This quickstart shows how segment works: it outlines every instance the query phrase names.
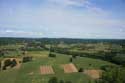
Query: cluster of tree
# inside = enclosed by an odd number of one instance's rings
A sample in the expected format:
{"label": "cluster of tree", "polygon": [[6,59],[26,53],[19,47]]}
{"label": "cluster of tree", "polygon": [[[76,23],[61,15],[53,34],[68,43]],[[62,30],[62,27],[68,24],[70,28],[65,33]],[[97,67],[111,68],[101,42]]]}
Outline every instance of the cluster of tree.
{"label": "cluster of tree", "polygon": [[49,53],[49,57],[56,57],[56,54],[52,53]]}
{"label": "cluster of tree", "polygon": [[48,82],[49,83],[73,83],[70,81],[58,80],[57,77],[51,77]]}
{"label": "cluster of tree", "polygon": [[103,68],[102,68],[104,71],[101,78],[97,80],[96,79],[96,83],[125,83],[125,78],[124,80],[125,74],[125,68],[121,67],[109,66],[103,66]]}
{"label": "cluster of tree", "polygon": [[117,54],[116,56],[112,57],[112,62],[114,62],[121,65],[125,66],[125,54]]}
{"label": "cluster of tree", "polygon": [[15,59],[12,60],[8,59],[4,61],[3,71],[4,70],[6,70],[6,67],[11,66],[9,67],[13,67],[17,65],[17,63]]}
{"label": "cluster of tree", "polygon": [[25,48],[25,50],[30,51],[37,51],[46,50],[45,44],[44,44],[41,42],[35,41],[31,41],[33,42],[28,42]]}
{"label": "cluster of tree", "polygon": [[32,61],[32,56],[27,56],[23,57],[22,63],[23,61],[23,63],[27,62]]}
{"label": "cluster of tree", "polygon": [[73,58],[71,58],[70,57],[69,62],[73,62]]}
{"label": "cluster of tree", "polygon": [[66,48],[52,47],[51,50],[51,52],[55,52],[69,55],[72,55],[74,58],[78,56],[82,57],[86,57],[100,59],[112,62],[117,64],[124,65],[125,65],[125,54],[121,54],[121,50],[119,53],[119,51],[115,51],[113,50],[109,52],[100,51],[97,53],[87,53],[80,51],[71,51],[67,48]]}
{"label": "cluster of tree", "polygon": [[2,50],[0,50],[0,57],[3,57],[5,54],[6,53]]}
{"label": "cluster of tree", "polygon": [[61,42],[63,42],[67,44],[71,44],[76,43],[74,44],[79,43],[97,43],[101,42],[106,43],[110,43],[123,44],[125,41],[125,40],[122,40],[118,39],[120,40],[110,39],[80,39],[66,38],[0,38],[0,45],[15,44],[20,43],[18,44],[30,43],[31,41],[31,43],[35,41],[36,42],[41,42],[45,45],[46,44],[54,44],[52,45],[59,44]]}
{"label": "cluster of tree", "polygon": [[11,51],[13,50],[9,51],[11,50],[4,50],[6,49],[2,50],[4,49],[0,50],[0,57],[8,58],[20,56],[22,55],[20,50],[15,50]]}
{"label": "cluster of tree", "polygon": [[44,49],[40,47],[34,48],[36,47],[28,47],[24,50],[29,51],[40,51],[44,50]]}

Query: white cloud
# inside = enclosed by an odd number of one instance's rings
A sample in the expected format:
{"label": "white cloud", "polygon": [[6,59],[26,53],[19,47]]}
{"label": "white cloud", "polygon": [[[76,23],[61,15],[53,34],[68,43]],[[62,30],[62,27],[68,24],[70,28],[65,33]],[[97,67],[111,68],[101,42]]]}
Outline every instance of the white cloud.
{"label": "white cloud", "polygon": [[[3,27],[7,27],[6,32],[5,30],[3,31],[7,33],[5,34],[12,34],[18,36],[36,36],[43,37],[41,36],[56,37],[80,37],[84,38],[91,37],[109,37],[116,36],[114,37],[125,35],[122,31],[124,30],[119,30],[119,27],[124,27],[125,29],[125,20],[119,20],[110,18],[110,14],[102,9],[93,5],[93,4],[88,1],[90,0],[48,0],[47,5],[42,6],[37,8],[24,7],[14,10],[10,12],[15,13],[13,14],[9,14],[8,16],[8,11],[6,11],[4,10],[2,15],[0,15],[0,28]],[[75,9],[75,7],[81,7],[79,10]],[[6,13],[5,15],[3,14]],[[71,6],[71,10],[70,8]]]}
{"label": "white cloud", "polygon": [[[88,11],[94,14],[94,13],[99,15],[100,14],[106,15],[110,14],[109,10],[108,12],[103,10],[102,8],[96,6],[89,1],[91,0],[48,0],[48,1],[51,5],[54,4],[54,6],[57,5],[61,7],[65,7],[63,8],[67,7],[65,8],[70,7],[78,7],[87,8],[87,12]],[[81,8],[81,10],[82,10],[82,9]],[[84,10],[84,9],[83,8],[83,10]]]}
{"label": "white cloud", "polygon": [[53,3],[58,4],[62,6],[80,6],[78,7],[83,6],[83,4],[88,0],[47,0],[51,3]]}
{"label": "white cloud", "polygon": [[27,36],[28,37],[32,37],[37,36],[35,37],[39,36],[43,36],[43,33],[41,32],[35,32],[27,31],[17,30],[13,30],[10,29],[6,30],[0,30],[0,34],[11,34],[8,36],[18,36],[23,37]]}

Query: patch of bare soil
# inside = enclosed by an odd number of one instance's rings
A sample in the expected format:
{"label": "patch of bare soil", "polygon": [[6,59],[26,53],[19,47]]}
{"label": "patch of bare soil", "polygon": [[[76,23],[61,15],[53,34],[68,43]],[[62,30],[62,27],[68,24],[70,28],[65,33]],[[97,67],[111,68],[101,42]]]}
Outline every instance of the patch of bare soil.
{"label": "patch of bare soil", "polygon": [[69,73],[78,72],[78,71],[74,64],[70,63],[71,64],[66,64],[62,65],[63,69],[64,69],[64,73]]}
{"label": "patch of bare soil", "polygon": [[50,74],[54,74],[54,72],[52,66],[41,66],[40,69],[41,74],[43,75]]}
{"label": "patch of bare soil", "polygon": [[95,79],[99,79],[102,72],[101,70],[97,70],[93,69],[94,70],[84,70],[84,74],[86,74],[90,76],[91,78]]}

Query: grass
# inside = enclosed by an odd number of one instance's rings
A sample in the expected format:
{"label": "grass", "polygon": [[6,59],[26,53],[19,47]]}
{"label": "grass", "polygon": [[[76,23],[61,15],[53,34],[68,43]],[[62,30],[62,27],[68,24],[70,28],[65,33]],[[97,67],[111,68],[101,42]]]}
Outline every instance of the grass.
{"label": "grass", "polygon": [[20,56],[21,58],[22,52],[23,51],[16,50],[14,51],[9,51],[3,56],[6,57],[19,57]]}
{"label": "grass", "polygon": [[48,57],[48,51],[28,51],[26,55],[36,57],[34,58],[39,57],[37,58],[42,57]]}
{"label": "grass", "polygon": [[[4,71],[1,71],[0,74],[0,82],[5,83],[48,83],[48,81],[50,78],[51,77],[56,76],[59,80],[72,81],[72,83],[88,83],[89,80],[92,80],[92,83],[93,83],[93,80],[89,77],[86,75],[82,73],[75,73],[69,74],[65,74],[61,66],[61,64],[65,64],[70,63],[69,60],[70,57],[67,55],[60,54],[56,54],[57,56],[56,58],[44,57],[42,56],[48,56],[48,52],[46,51],[31,51],[26,54],[28,54],[34,57],[33,61],[25,63],[23,63],[20,69],[12,69]],[[110,65],[111,63],[104,61],[96,59],[85,58],[83,57],[78,57],[78,58],[73,60],[73,62],[78,68],[83,67],[85,69],[92,68],[94,69],[99,68],[103,65],[107,64]],[[55,74],[53,75],[41,75],[40,73],[40,69],[39,69],[41,65],[50,65],[54,68]],[[33,72],[33,75],[28,74],[30,73]],[[90,65],[91,63],[91,67]]]}
{"label": "grass", "polygon": [[19,73],[18,74],[18,70],[14,69],[9,70],[1,71],[0,72],[0,82],[3,83],[15,83],[16,79],[16,77],[17,77]]}
{"label": "grass", "polygon": [[73,62],[77,67],[78,68],[82,67],[84,70],[84,68],[87,69],[94,69],[92,68],[96,69],[99,69],[101,66],[106,65],[115,65],[109,62],[97,59],[95,59],[84,57],[79,57],[75,59],[74,58]]}

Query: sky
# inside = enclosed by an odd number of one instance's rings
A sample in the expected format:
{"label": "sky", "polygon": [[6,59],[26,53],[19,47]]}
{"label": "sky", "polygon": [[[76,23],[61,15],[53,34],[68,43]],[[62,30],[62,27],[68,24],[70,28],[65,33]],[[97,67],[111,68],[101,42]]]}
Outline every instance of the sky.
{"label": "sky", "polygon": [[41,38],[46,37],[53,38],[84,38],[105,39],[125,39],[125,0],[0,0],[0,37],[20,37]]}

